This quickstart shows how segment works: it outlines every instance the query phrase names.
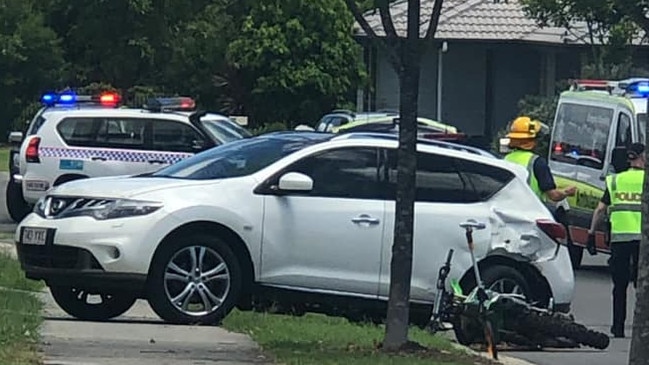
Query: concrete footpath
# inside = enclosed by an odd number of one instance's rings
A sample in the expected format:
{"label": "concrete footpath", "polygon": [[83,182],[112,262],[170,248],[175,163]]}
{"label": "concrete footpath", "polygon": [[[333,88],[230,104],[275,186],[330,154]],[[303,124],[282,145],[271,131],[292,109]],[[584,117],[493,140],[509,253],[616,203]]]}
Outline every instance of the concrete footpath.
{"label": "concrete footpath", "polygon": [[[45,365],[191,365],[209,365],[272,364],[271,360],[261,352],[260,348],[246,335],[230,332],[218,327],[185,326],[164,324],[150,308],[146,301],[138,301],[131,310],[124,315],[108,322],[91,322],[74,319],[63,312],[56,304],[46,288],[39,296],[45,305],[43,315],[45,320],[41,330],[42,338],[42,349]],[[501,355],[501,363],[507,365],[528,365],[533,364],[523,360]],[[0,251],[15,256],[15,249],[12,243],[0,242]]]}

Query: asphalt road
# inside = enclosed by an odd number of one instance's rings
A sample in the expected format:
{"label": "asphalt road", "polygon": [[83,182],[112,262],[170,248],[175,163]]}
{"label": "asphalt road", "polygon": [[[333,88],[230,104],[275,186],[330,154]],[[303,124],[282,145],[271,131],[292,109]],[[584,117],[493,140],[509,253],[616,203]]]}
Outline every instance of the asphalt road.
{"label": "asphalt road", "polygon": [[0,172],[0,183],[2,198],[0,198],[0,232],[9,232],[13,233],[15,231],[16,225],[11,219],[8,215],[4,196],[9,176],[7,172]]}
{"label": "asphalt road", "polygon": [[[609,334],[612,317],[612,285],[610,277],[607,271],[606,261],[609,256],[601,254],[591,257],[586,253],[584,259],[584,267],[576,273],[576,283],[575,296],[572,306],[572,311],[577,321],[593,329],[599,330]],[[628,302],[626,330],[626,339],[611,339],[611,343],[608,349],[602,351],[594,349],[586,348],[575,350],[547,350],[539,352],[509,352],[505,354],[524,359],[539,365],[624,365],[628,363],[628,353],[630,345],[631,327],[635,302],[635,292],[631,284],[628,291]]]}

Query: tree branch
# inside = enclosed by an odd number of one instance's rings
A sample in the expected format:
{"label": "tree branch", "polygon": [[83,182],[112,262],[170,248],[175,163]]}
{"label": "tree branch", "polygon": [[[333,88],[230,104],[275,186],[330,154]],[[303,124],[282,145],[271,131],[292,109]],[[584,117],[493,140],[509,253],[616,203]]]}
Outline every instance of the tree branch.
{"label": "tree branch", "polygon": [[378,38],[377,34],[370,26],[358,7],[355,0],[345,0],[348,7],[352,13],[355,19],[359,24],[368,37],[374,39]]}
{"label": "tree branch", "polygon": [[[364,31],[371,42],[376,44],[385,51],[391,64],[399,76],[401,74],[402,64],[401,60],[398,56],[398,36],[394,44],[387,43],[387,41],[378,37],[375,31],[371,27],[356,4],[356,0],[344,0],[356,20]],[[384,23],[384,30],[386,27]],[[390,21],[391,23],[391,16]]]}
{"label": "tree branch", "polygon": [[388,40],[392,40],[398,37],[391,15],[389,7],[389,0],[377,0],[380,15],[386,36]]}
{"label": "tree branch", "polygon": [[439,23],[439,21],[443,4],[443,0],[435,0],[429,24],[425,38],[425,40],[429,40],[433,39],[436,33]]}

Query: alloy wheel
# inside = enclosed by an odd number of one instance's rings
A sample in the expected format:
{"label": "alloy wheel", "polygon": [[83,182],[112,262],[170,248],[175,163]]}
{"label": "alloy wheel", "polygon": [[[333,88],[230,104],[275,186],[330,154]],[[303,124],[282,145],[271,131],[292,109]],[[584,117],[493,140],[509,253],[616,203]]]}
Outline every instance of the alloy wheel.
{"label": "alloy wheel", "polygon": [[224,259],[214,250],[208,247],[200,246],[190,246],[182,249],[174,254],[167,264],[164,273],[164,285],[167,298],[177,310],[188,316],[196,317],[211,314],[221,306],[229,294],[231,282],[230,270]]}
{"label": "alloy wheel", "polygon": [[506,278],[502,278],[495,281],[489,286],[489,290],[491,290],[503,294],[516,294],[521,295],[526,297],[526,294],[524,290],[521,285],[520,285],[515,281],[511,279]]}

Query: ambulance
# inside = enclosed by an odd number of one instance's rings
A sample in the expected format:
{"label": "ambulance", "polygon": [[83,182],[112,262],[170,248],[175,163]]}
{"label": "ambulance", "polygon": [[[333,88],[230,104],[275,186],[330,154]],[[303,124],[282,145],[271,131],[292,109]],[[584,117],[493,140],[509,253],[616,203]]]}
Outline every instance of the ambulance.
{"label": "ambulance", "polygon": [[[645,143],[645,132],[647,117],[647,103],[649,99],[649,79],[633,78],[619,81],[599,80],[573,80],[570,89],[561,93],[552,127],[547,159],[558,188],[563,189],[569,186],[576,186],[578,190],[577,194],[553,208],[570,233],[568,243],[572,264],[575,269],[580,267],[588,238],[588,232],[593,212],[604,193],[606,176],[612,173],[618,173],[627,169],[626,148],[631,144],[637,142]],[[608,220],[606,219],[598,225],[596,232],[596,245],[598,253],[611,254],[607,243],[609,230]],[[501,140],[501,146],[506,142]]]}

